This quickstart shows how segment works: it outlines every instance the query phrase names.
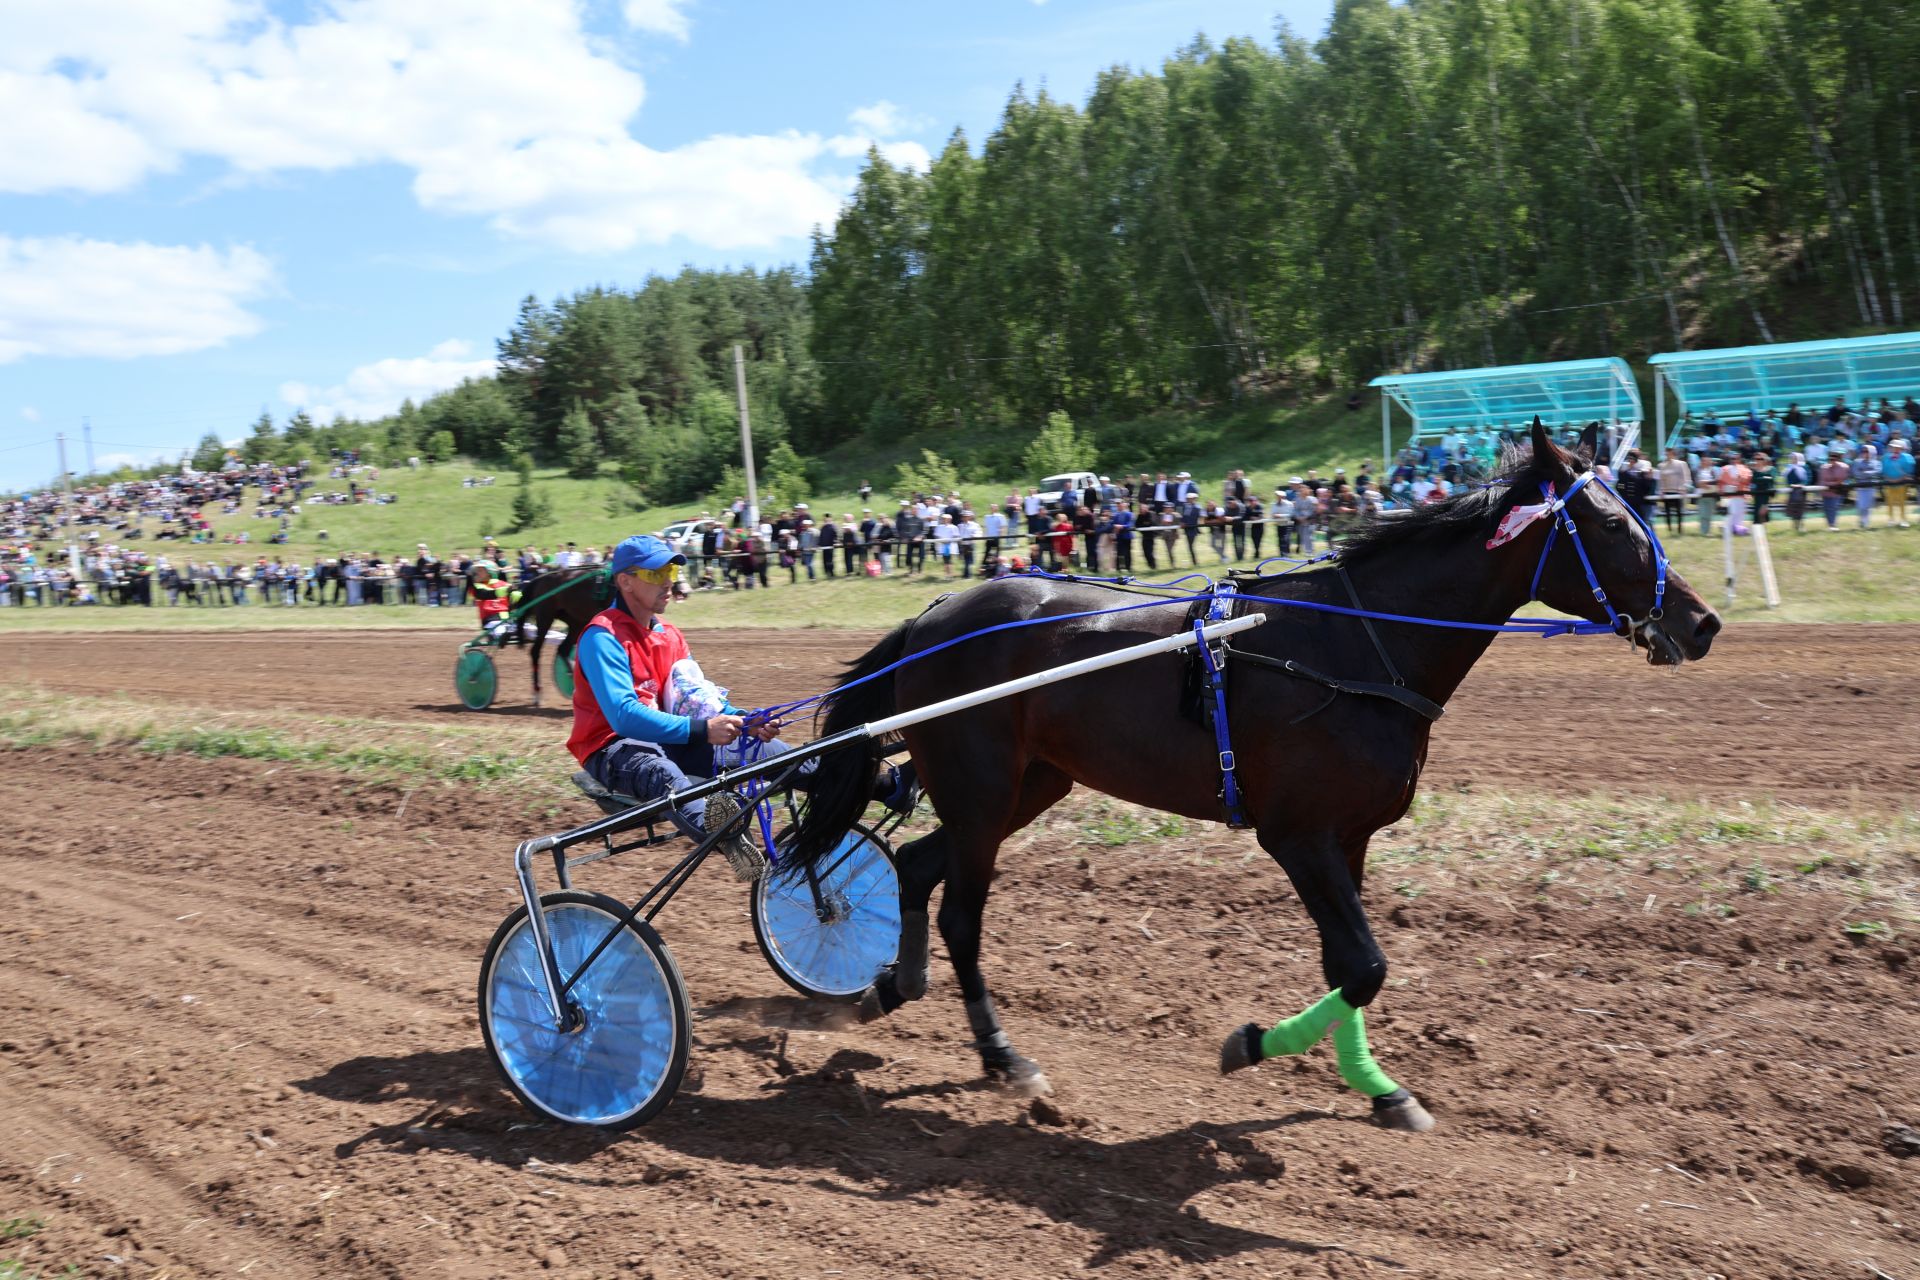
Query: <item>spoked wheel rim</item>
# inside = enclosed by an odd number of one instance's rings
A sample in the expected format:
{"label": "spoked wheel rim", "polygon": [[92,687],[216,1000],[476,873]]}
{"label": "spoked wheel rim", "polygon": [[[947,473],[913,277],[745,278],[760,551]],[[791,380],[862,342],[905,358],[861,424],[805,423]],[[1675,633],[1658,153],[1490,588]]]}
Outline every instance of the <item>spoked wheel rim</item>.
{"label": "spoked wheel rim", "polygon": [[[514,1092],[535,1111],[563,1123],[626,1128],[650,1118],[670,1101],[684,1072],[690,1036],[685,990],[673,961],[652,929],[640,921],[622,929],[570,990],[567,998],[578,1015],[576,1028],[559,1030],[549,1012],[534,937],[523,908],[501,926],[482,976],[482,1019],[489,1051]],[[570,892],[544,898],[545,917],[563,976],[573,974],[618,921],[625,908],[614,900]]]}
{"label": "spoked wheel rim", "polygon": [[472,710],[482,710],[491,705],[497,691],[497,672],[491,655],[481,648],[468,648],[462,652],[456,663],[455,680],[456,690],[462,704]]}
{"label": "spoked wheel rim", "polygon": [[819,864],[820,897],[825,911],[818,909],[807,877],[783,874],[777,869],[754,886],[752,910],[756,939],[773,970],[791,986],[813,997],[845,1001],[859,998],[881,970],[897,958],[900,927],[899,884],[891,854],[885,843],[866,828],[855,826]]}
{"label": "spoked wheel rim", "polygon": [[574,681],[570,658],[556,653],[552,661],[551,673],[553,686],[561,696],[571,699],[574,692]]}

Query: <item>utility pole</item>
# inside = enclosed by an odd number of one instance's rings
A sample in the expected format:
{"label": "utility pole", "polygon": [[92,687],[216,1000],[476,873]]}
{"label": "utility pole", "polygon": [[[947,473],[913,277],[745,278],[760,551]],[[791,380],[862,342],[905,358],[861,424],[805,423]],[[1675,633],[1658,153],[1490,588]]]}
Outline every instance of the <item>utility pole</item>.
{"label": "utility pole", "polygon": [[746,387],[743,346],[734,344],[734,360],[740,420],[744,470],[747,488],[747,526],[750,531],[757,531],[759,522],[756,476],[753,458],[752,439]]}
{"label": "utility pole", "polygon": [[90,416],[83,416],[83,437],[87,466],[87,474],[92,476],[95,472],[94,456],[91,443],[90,424]]}
{"label": "utility pole", "polygon": [[[68,500],[69,518],[71,518],[72,498],[71,476],[67,466],[63,432],[56,432],[59,468],[63,490]],[[80,570],[79,553],[76,545],[69,536],[68,549],[70,568],[77,578]]]}

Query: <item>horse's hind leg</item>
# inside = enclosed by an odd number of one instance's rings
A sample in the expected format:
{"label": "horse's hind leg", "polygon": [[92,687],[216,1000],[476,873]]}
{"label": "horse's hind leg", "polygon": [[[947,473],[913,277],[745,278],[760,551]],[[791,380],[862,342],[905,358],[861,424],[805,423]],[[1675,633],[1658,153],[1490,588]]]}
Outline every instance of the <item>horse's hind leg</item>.
{"label": "horse's hind leg", "polygon": [[977,794],[963,798],[962,823],[947,823],[950,843],[947,882],[938,920],[962,993],[975,1044],[988,1079],[1003,1080],[1017,1093],[1032,1096],[1052,1091],[1040,1066],[1016,1052],[1000,1023],[979,966],[983,914],[1000,843],[1062,798],[1072,786],[1070,778],[1051,766],[1035,763],[1026,770],[1011,804],[993,805]]}
{"label": "horse's hind leg", "polygon": [[1306,1053],[1332,1029],[1341,1080],[1372,1099],[1375,1118],[1386,1127],[1421,1132],[1432,1128],[1433,1120],[1412,1094],[1389,1078],[1373,1060],[1365,1031],[1364,1010],[1384,985],[1388,964],[1368,925],[1353,868],[1359,861],[1327,833],[1269,834],[1261,832],[1261,842],[1282,866],[1321,934],[1323,973],[1331,991],[1306,1009],[1266,1030],[1251,1022],[1229,1035],[1221,1051],[1221,1069],[1224,1074],[1272,1057]]}
{"label": "horse's hind leg", "polygon": [[530,650],[533,693],[533,706],[537,709],[542,706],[542,692],[540,679],[541,657],[542,650],[547,631],[547,624],[539,623]]}

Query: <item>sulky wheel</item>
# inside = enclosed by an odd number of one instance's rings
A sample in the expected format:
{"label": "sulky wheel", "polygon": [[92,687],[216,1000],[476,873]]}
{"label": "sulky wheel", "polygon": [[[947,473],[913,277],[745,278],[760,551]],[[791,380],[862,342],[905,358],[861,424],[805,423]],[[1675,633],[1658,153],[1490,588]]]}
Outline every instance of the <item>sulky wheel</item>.
{"label": "sulky wheel", "polygon": [[570,656],[565,656],[557,652],[552,661],[551,673],[553,686],[561,696],[570,700],[573,696],[575,684]]}
{"label": "sulky wheel", "polygon": [[[566,994],[572,1026],[558,1029],[548,1007],[537,948],[524,905],[504,920],[486,950],[479,987],[480,1021],[488,1053],[515,1095],[534,1112],[560,1122],[621,1130],[644,1123],[671,1102],[685,1071],[691,1039],[688,995],[670,952],[650,925],[638,919],[623,927]],[[573,975],[626,913],[624,904],[603,895],[567,891],[543,895],[541,903],[563,979]]]}
{"label": "sulky wheel", "polygon": [[497,690],[497,674],[492,655],[482,648],[470,647],[462,650],[457,661],[454,681],[459,699],[466,708],[472,710],[484,710],[493,703]]}
{"label": "sulky wheel", "polygon": [[820,864],[813,878],[782,873],[777,867],[753,886],[751,910],[755,938],[774,972],[795,989],[812,997],[840,1001],[854,1001],[869,987],[880,970],[897,958],[901,922],[898,879],[891,852],[884,841],[867,829],[856,825]]}

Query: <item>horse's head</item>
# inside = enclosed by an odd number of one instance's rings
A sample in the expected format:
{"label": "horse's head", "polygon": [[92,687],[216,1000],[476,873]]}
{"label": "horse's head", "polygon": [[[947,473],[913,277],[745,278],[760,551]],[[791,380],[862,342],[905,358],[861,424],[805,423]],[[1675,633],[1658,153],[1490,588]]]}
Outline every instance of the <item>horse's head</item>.
{"label": "horse's head", "polygon": [[1593,469],[1599,428],[1591,424],[1571,453],[1554,445],[1537,416],[1532,427],[1533,458],[1529,477],[1521,480],[1518,504],[1546,501],[1537,488],[1550,484],[1555,508],[1546,514],[1552,522],[1537,575],[1534,597],[1555,608],[1595,623],[1608,623],[1647,653],[1650,664],[1674,666],[1705,657],[1722,624],[1720,618],[1668,563],[1654,531]]}

